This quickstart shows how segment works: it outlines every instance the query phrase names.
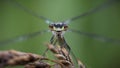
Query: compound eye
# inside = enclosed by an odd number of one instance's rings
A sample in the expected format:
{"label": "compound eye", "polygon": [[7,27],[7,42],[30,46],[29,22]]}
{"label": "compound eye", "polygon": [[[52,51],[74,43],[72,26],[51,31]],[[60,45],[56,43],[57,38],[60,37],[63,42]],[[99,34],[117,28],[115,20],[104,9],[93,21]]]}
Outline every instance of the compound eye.
{"label": "compound eye", "polygon": [[64,27],[64,31],[65,31],[69,28],[68,27],[66,24]]}
{"label": "compound eye", "polygon": [[49,28],[53,29],[53,25],[49,25]]}
{"label": "compound eye", "polygon": [[66,26],[65,24],[64,28],[68,28],[67,24]]}

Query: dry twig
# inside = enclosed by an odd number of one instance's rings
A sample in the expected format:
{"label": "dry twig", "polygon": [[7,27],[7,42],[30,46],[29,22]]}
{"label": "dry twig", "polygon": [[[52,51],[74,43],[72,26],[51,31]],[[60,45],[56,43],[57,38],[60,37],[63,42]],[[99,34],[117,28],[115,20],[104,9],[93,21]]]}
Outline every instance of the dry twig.
{"label": "dry twig", "polygon": [[[50,44],[47,44],[48,48],[53,54],[53,57],[54,55],[55,59],[49,59],[49,57],[45,57],[38,55],[30,53],[21,52],[13,50],[5,51],[1,51],[0,54],[0,68],[5,68],[7,66],[13,66],[22,65],[26,67],[24,68],[76,68],[78,67],[75,67],[75,65],[71,57],[68,52],[65,48],[62,48],[58,46],[54,46]],[[84,68],[86,67],[79,61],[78,60],[78,65],[79,67],[77,68]]]}

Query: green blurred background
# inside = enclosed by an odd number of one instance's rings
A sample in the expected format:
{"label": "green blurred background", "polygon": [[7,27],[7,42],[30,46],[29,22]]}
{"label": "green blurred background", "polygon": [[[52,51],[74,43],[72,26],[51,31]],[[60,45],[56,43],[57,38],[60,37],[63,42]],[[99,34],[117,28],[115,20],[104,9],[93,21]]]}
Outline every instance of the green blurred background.
{"label": "green blurred background", "polygon": [[[78,34],[68,32],[68,33],[65,34],[65,37],[67,42],[70,46],[77,57],[78,58],[85,64],[87,68],[120,68],[120,44],[116,44],[108,42],[104,42],[96,40],[93,39],[82,35],[78,35]],[[42,20],[33,16],[28,13],[25,12],[11,3],[4,0],[0,0],[0,41],[3,41],[18,36],[35,32],[42,30],[48,29],[48,25]],[[70,18],[83,13],[90,10],[92,8],[94,8],[103,3],[107,1],[105,0],[15,0],[18,2],[34,11],[39,15],[44,16],[56,22],[58,21],[62,21]],[[116,3],[111,6],[105,9],[77,20],[72,22],[69,24],[69,28],[73,28],[78,30],[87,32],[92,33],[96,33],[96,34],[105,36],[110,37],[116,39],[120,39],[120,3]],[[8,50],[12,49],[21,51],[34,53],[38,54],[42,54],[46,48],[44,44],[45,43],[49,42],[50,39],[52,35],[51,33],[45,33],[45,34],[35,37],[26,41],[16,42],[18,43],[12,43],[2,46],[0,46],[0,50]],[[13,68],[13,67],[9,67],[9,68]],[[18,67],[20,68],[22,68],[23,67]],[[18,68],[16,67],[14,67],[14,68]]]}

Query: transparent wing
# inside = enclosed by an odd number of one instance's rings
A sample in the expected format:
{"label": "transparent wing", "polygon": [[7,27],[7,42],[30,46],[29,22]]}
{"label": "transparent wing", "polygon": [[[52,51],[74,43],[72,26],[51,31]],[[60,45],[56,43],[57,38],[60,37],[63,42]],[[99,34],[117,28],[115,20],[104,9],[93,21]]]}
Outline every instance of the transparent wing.
{"label": "transparent wing", "polygon": [[120,44],[120,39],[114,39],[103,36],[95,34],[84,32],[77,30],[72,29],[68,30],[71,31],[71,32],[79,34],[90,37],[95,39],[98,40],[105,42],[108,42]]}
{"label": "transparent wing", "polygon": [[39,18],[43,20],[48,24],[53,22],[53,21],[43,16],[41,16],[37,14],[33,11],[22,5],[16,1],[14,0],[4,0],[10,3],[14,6],[19,7],[17,8],[21,9],[26,12],[30,14],[35,17]]}
{"label": "transparent wing", "polygon": [[108,0],[108,1],[98,6],[97,7],[90,10],[82,14],[71,18],[67,20],[63,21],[64,22],[67,24],[71,22],[72,21],[76,20],[89,15],[99,11],[101,10],[105,10],[104,9],[109,7],[113,4],[119,2],[120,2],[119,0]]}
{"label": "transparent wing", "polygon": [[6,45],[10,43],[20,42],[34,37],[45,33],[48,32],[49,32],[49,30],[45,30],[43,31],[35,32],[33,33],[20,36],[10,39],[3,41],[0,42],[0,47],[2,45]]}

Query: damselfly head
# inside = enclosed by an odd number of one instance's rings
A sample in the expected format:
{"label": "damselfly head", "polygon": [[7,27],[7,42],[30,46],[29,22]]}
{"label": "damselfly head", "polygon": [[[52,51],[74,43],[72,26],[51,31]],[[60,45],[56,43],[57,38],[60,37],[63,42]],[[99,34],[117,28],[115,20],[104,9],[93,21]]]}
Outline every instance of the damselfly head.
{"label": "damselfly head", "polygon": [[53,23],[49,25],[49,27],[53,34],[58,36],[62,36],[64,33],[68,28],[68,27],[65,23],[59,22],[55,23]]}
{"label": "damselfly head", "polygon": [[53,23],[49,25],[50,30],[53,31],[59,32],[62,31],[66,31],[68,27],[65,23],[59,22],[57,23]]}

